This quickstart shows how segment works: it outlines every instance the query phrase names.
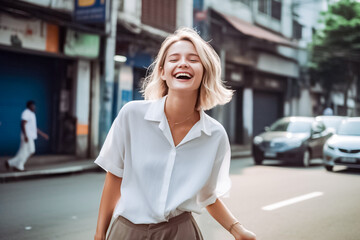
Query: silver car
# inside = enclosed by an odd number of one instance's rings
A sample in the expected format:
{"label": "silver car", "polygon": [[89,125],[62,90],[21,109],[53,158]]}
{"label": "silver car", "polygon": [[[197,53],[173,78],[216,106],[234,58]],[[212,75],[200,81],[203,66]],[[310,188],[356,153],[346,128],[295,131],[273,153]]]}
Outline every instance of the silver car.
{"label": "silver car", "polygon": [[335,165],[346,166],[350,168],[360,168],[360,116],[355,118],[348,118],[344,120],[339,127],[337,133],[327,140],[325,144],[323,149],[324,165],[327,171],[332,171]]}

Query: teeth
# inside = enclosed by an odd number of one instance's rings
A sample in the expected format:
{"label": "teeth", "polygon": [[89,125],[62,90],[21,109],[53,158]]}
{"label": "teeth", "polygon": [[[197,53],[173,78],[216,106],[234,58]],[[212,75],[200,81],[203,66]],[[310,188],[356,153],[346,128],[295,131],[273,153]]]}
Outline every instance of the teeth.
{"label": "teeth", "polygon": [[191,75],[186,73],[179,73],[174,76],[177,78],[183,76],[190,78],[191,78]]}

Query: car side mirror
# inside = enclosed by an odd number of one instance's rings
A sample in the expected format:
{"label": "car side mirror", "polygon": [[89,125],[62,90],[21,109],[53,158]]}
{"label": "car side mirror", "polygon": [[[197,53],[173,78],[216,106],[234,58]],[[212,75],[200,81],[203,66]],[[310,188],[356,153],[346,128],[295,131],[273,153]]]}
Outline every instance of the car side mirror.
{"label": "car side mirror", "polygon": [[264,129],[266,132],[270,131],[270,127],[266,126],[265,125]]}

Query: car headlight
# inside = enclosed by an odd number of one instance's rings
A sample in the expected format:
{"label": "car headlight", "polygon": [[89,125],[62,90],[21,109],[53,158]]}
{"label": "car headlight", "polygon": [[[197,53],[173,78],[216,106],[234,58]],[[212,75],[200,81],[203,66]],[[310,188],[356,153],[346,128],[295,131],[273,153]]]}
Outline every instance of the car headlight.
{"label": "car headlight", "polygon": [[255,145],[258,145],[262,143],[263,142],[263,138],[259,136],[256,136],[253,141]]}
{"label": "car headlight", "polygon": [[298,139],[292,139],[290,140],[291,139],[287,140],[286,145],[287,143],[287,146],[295,148],[296,147],[300,147],[302,145],[302,141]]}

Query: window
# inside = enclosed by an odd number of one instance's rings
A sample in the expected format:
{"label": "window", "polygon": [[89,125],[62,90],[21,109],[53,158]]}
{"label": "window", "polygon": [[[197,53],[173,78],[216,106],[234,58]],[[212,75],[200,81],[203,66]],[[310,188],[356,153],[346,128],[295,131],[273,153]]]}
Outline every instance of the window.
{"label": "window", "polygon": [[280,21],[281,21],[281,16],[282,4],[281,0],[258,0],[258,11],[270,16]]}
{"label": "window", "polygon": [[295,20],[293,22],[293,38],[296,39],[301,39],[302,37],[302,25],[298,22]]}
{"label": "window", "polygon": [[259,12],[266,13],[264,14],[269,14],[268,1],[269,0],[259,0],[258,3],[258,8]]}
{"label": "window", "polygon": [[251,0],[238,0],[248,6],[251,6]]}
{"label": "window", "polygon": [[119,0],[118,4],[119,4],[118,8],[119,12],[123,12],[124,10],[124,0]]}
{"label": "window", "polygon": [[170,32],[175,31],[176,27],[176,0],[142,0],[142,13],[141,20],[143,24],[149,25],[156,28]]}
{"label": "window", "polygon": [[271,16],[276,19],[279,20],[281,20],[281,11],[282,5],[281,0],[271,0]]}

